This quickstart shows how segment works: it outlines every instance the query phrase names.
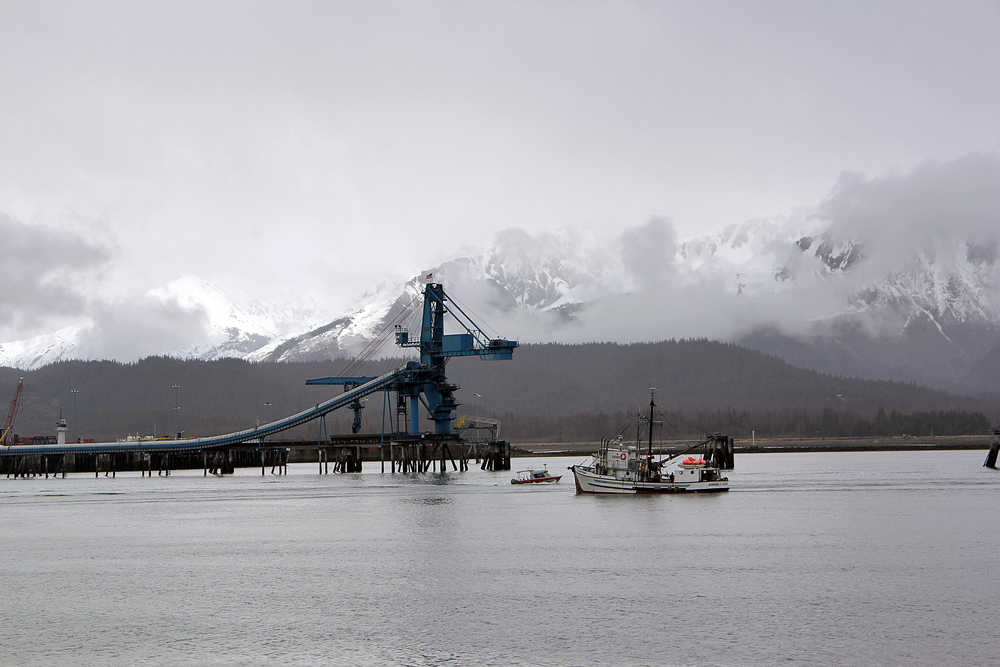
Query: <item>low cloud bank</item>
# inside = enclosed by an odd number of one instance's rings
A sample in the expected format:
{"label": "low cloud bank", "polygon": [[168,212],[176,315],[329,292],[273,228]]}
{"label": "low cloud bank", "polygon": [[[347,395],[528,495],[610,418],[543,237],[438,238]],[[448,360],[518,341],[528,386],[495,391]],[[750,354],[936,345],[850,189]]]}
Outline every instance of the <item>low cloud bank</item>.
{"label": "low cloud bank", "polygon": [[207,316],[203,309],[182,307],[176,300],[161,300],[148,295],[107,303],[94,303],[90,314],[94,324],[82,332],[78,344],[76,356],[89,359],[114,359],[124,361],[134,361],[148,356],[182,351],[204,344],[209,335]]}
{"label": "low cloud bank", "polygon": [[146,294],[111,300],[102,299],[100,286],[112,264],[114,252],[109,246],[91,240],[83,232],[26,224],[0,212],[0,238],[5,238],[4,261],[0,263],[0,279],[5,287],[0,297],[0,341],[16,341],[72,329],[80,331],[73,357],[103,359],[133,360],[146,356],[185,349],[204,343],[207,335],[206,316],[202,309],[183,306],[175,300]]}
{"label": "low cloud bank", "polygon": [[[926,162],[909,171],[874,177],[843,173],[826,198],[811,208],[782,218],[750,221],[701,238],[680,240],[670,219],[657,217],[605,238],[576,230],[537,234],[520,229],[502,230],[484,253],[447,263],[435,270],[434,280],[445,282],[473,318],[496,334],[532,341],[649,341],[670,338],[708,338],[733,341],[763,326],[794,335],[815,333],[847,312],[873,333],[898,332],[905,322],[904,307],[930,307],[956,299],[968,299],[983,317],[1000,317],[1000,158],[975,154],[948,162]],[[89,322],[80,336],[77,357],[128,359],[201,347],[212,334],[204,309],[154,292],[108,301],[94,288],[111,262],[111,250],[80,235],[24,224],[0,214],[0,230],[11,243],[0,271],[8,290],[0,297],[0,340],[11,340],[70,322]],[[884,300],[899,299],[901,308],[885,307]],[[873,293],[884,302],[866,304]]]}
{"label": "low cloud bank", "polygon": [[3,260],[0,264],[0,279],[4,287],[0,297],[0,340],[7,340],[29,333],[35,333],[47,327],[58,326],[87,312],[88,296],[80,287],[82,280],[105,267],[110,258],[108,250],[75,233],[41,226],[28,225],[0,212],[0,236],[3,240]]}
{"label": "low cloud bank", "polygon": [[[585,278],[590,284],[573,286],[579,293],[594,292],[597,299],[578,308],[573,321],[527,313],[506,321],[524,340],[577,342],[592,341],[632,342],[687,337],[735,340],[763,326],[794,335],[819,332],[846,312],[873,334],[898,333],[906,319],[906,308],[925,308],[938,317],[946,314],[934,310],[957,303],[982,317],[1000,317],[998,249],[1000,242],[1000,160],[993,156],[971,155],[949,162],[926,162],[907,172],[871,178],[845,172],[824,200],[808,210],[780,219],[750,221],[707,237],[679,242],[671,221],[659,217],[623,231],[613,243],[596,244],[576,259],[600,268]],[[895,307],[874,307],[864,301],[874,295]],[[537,237],[540,245],[553,245],[545,235]]]}

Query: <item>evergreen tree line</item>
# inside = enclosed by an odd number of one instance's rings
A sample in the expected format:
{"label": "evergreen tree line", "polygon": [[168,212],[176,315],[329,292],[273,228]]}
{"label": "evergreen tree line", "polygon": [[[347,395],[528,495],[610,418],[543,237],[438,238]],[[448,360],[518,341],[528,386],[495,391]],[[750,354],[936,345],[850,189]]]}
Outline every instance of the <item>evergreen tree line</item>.
{"label": "evergreen tree line", "polygon": [[[879,409],[874,416],[826,408],[821,410],[792,409],[784,410],[740,410],[734,409],[675,411],[656,413],[655,420],[663,423],[654,425],[654,439],[695,439],[710,433],[721,432],[739,439],[750,439],[753,433],[759,438],[786,436],[812,437],[875,436],[921,436],[975,434],[989,433],[991,422],[982,412],[956,409],[906,412]],[[629,441],[638,440],[645,442],[648,436],[648,425],[635,413],[618,411],[581,414],[573,416],[506,413],[501,416],[503,438],[526,441],[555,442],[596,441],[602,438],[622,436]]]}
{"label": "evergreen tree line", "polygon": [[[684,437],[719,431],[746,438],[752,429],[760,435],[857,435],[981,433],[1000,410],[991,400],[964,397],[911,384],[843,378],[795,368],[777,359],[736,346],[697,339],[646,344],[524,345],[516,350],[513,361],[488,362],[475,358],[454,359],[448,364],[449,379],[460,386],[458,414],[500,417],[504,434],[523,440],[595,440],[616,433],[615,428],[649,403],[648,387],[657,386],[656,402],[667,415],[666,437]],[[347,360],[300,363],[254,363],[233,359],[206,361],[151,357],[135,363],[64,361],[29,372],[0,368],[0,401],[13,394],[19,375],[25,375],[24,405],[14,429],[19,435],[51,435],[60,412],[70,423],[70,438],[114,439],[131,433],[203,435],[232,431],[288,415],[343,391],[339,387],[305,386],[305,379],[342,374]],[[393,428],[395,405],[388,405],[383,416],[383,395],[375,394],[367,398],[362,430],[370,432]],[[350,374],[376,376],[405,363],[406,358],[361,362]],[[343,409],[327,417],[330,433],[350,432],[351,413]],[[314,423],[285,434],[289,439],[317,438],[319,425]]]}

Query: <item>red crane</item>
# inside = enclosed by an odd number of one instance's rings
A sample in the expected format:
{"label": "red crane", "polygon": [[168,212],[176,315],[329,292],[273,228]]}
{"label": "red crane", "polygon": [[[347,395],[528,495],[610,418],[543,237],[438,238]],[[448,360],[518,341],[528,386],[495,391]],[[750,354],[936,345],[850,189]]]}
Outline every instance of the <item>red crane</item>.
{"label": "red crane", "polygon": [[19,380],[15,394],[10,404],[9,411],[4,429],[0,437],[0,444],[8,446],[14,444],[13,439],[14,434],[13,429],[16,417],[21,407],[21,401],[23,389],[23,376]]}

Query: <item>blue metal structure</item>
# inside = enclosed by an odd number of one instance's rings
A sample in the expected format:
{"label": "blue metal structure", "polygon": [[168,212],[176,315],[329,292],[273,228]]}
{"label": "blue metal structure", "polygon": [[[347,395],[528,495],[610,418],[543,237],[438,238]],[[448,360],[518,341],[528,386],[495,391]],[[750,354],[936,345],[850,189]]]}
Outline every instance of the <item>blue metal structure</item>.
{"label": "blue metal structure", "polygon": [[[391,388],[408,402],[408,433],[416,436],[420,431],[420,404],[424,405],[435,425],[435,434],[449,434],[457,405],[453,394],[459,387],[448,382],[445,369],[448,359],[463,356],[477,356],[485,360],[510,360],[518,341],[490,337],[449,297],[440,283],[429,283],[425,286],[420,340],[410,340],[408,330],[397,326],[395,334],[396,344],[404,348],[417,348],[420,354],[419,364],[412,368],[413,373],[396,381]],[[370,378],[338,376],[308,380],[308,384],[350,385]],[[445,314],[449,314],[463,328],[465,333],[444,334]],[[360,428],[360,403],[355,412],[355,424]]]}
{"label": "blue metal structure", "polygon": [[[306,380],[306,385],[343,385],[345,392],[374,380],[377,378],[366,376],[335,376],[329,377]],[[356,434],[360,432],[362,422],[361,419],[361,411],[364,407],[361,400],[359,396],[347,406],[353,410],[354,415],[352,425],[352,433]]]}
{"label": "blue metal structure", "polygon": [[[397,327],[396,343],[402,347],[418,348],[420,353],[420,366],[424,373],[420,383],[401,383],[400,391],[410,399],[410,434],[419,434],[419,419],[418,402],[423,394],[423,402],[435,424],[435,434],[450,434],[454,412],[458,405],[453,395],[458,386],[448,382],[445,371],[448,358],[463,356],[477,356],[486,360],[510,360],[518,342],[499,338],[492,339],[449,297],[440,283],[428,283],[425,287],[420,340],[410,342],[408,331]],[[466,333],[444,334],[444,318],[446,312],[464,329]]]}

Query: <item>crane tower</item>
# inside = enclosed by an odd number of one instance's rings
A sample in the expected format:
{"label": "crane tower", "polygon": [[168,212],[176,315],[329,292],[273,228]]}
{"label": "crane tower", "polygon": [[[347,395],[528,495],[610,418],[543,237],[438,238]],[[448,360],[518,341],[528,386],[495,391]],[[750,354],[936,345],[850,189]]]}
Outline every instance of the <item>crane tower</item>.
{"label": "crane tower", "polygon": [[[454,393],[460,387],[449,382],[446,375],[446,362],[453,357],[477,356],[484,360],[511,360],[518,341],[491,337],[467,315],[457,303],[449,297],[440,283],[427,283],[423,292],[423,309],[419,339],[411,341],[408,329],[397,326],[395,332],[395,343],[401,347],[418,349],[420,356],[419,362],[407,362],[406,371],[392,385],[391,390],[395,390],[401,398],[408,401],[408,434],[417,436],[420,431],[420,405],[423,404],[435,426],[435,433],[441,435],[451,434],[454,412],[458,405]],[[307,380],[306,384],[344,385],[345,389],[362,385],[374,378],[337,376]],[[444,334],[445,315],[450,316],[464,329],[464,333]],[[350,406],[355,409],[355,430],[360,426],[360,405]]]}

